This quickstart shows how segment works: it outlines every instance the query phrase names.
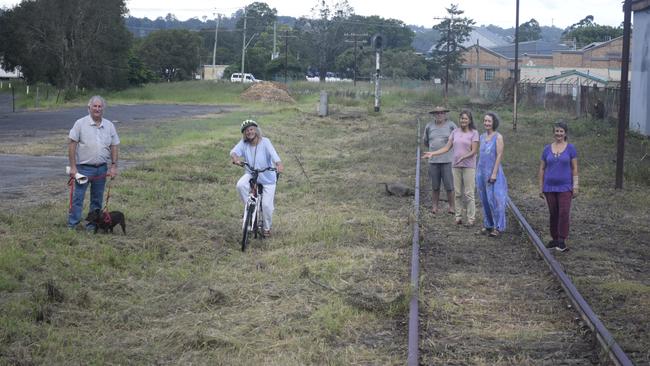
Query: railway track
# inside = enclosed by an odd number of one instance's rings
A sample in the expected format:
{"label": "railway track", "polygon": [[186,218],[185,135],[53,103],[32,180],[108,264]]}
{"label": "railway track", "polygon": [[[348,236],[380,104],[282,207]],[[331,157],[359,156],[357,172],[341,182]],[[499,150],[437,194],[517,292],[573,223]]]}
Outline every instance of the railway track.
{"label": "railway track", "polygon": [[429,213],[429,196],[421,194],[421,184],[427,180],[420,178],[419,161],[416,173],[416,190],[415,215],[418,225],[414,225],[411,277],[411,284],[414,290],[410,305],[408,365],[444,365],[560,365],[587,365],[602,364],[633,365],[576,289],[553,256],[544,246],[513,202],[509,202],[508,228],[499,239],[491,238],[480,234],[480,224],[470,227],[454,225],[453,215]]}

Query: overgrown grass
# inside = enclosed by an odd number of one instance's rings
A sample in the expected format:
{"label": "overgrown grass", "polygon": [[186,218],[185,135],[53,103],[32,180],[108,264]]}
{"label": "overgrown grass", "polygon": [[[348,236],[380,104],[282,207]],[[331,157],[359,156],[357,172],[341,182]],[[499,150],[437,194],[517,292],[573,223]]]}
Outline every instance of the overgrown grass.
{"label": "overgrown grass", "polygon": [[[90,235],[65,229],[66,199],[0,214],[0,363],[106,364],[259,364],[282,365],[317,364],[403,364],[406,357],[406,328],[412,200],[385,196],[380,182],[413,182],[417,120],[428,121],[428,108],[443,99],[426,88],[386,86],[380,114],[372,112],[373,99],[366,94],[372,86],[295,83],[289,86],[296,105],[269,105],[239,101],[242,86],[227,83],[189,82],[176,84],[162,84],[106,95],[111,104],[136,102],[236,104],[235,112],[205,119],[167,122],[146,128],[120,129],[122,158],[137,162],[114,182],[110,208],[126,212],[127,235]],[[238,126],[241,120],[255,115],[278,150],[287,168],[278,185],[273,239],[253,241],[249,252],[239,252],[241,205],[233,188],[242,171],[229,163],[228,152],[240,137]],[[541,147],[550,141],[551,122],[562,116],[548,111],[521,110],[517,133],[510,129],[511,114],[503,107],[501,130],[506,139],[505,167],[514,199],[534,199],[537,193],[535,176]],[[578,145],[584,198],[595,200],[609,192],[602,187],[612,175],[613,128],[602,121],[570,120],[571,139]],[[594,282],[599,269],[614,270],[618,265],[605,246],[575,251],[572,266],[585,274],[577,279],[581,288],[613,289],[618,298],[633,299],[638,306],[648,305],[647,276],[636,282],[623,270],[602,282]],[[632,136],[628,150],[626,183],[634,186],[621,198],[635,214],[633,223],[641,223],[647,196],[647,158],[642,158],[648,140]],[[442,300],[428,299],[437,316],[473,317],[471,311],[485,311],[484,307],[463,308]],[[333,115],[322,118],[316,117],[315,107],[322,89],[330,91]],[[450,99],[452,120],[469,99],[460,97]],[[462,274],[448,274],[460,295],[468,279]],[[505,328],[498,330],[503,338],[518,336],[538,342],[538,334],[510,333]],[[526,363],[522,355],[513,354],[504,363]],[[470,362],[489,364],[491,360],[477,353]],[[623,247],[640,258],[643,245]],[[476,124],[481,127],[483,109],[474,110]],[[544,215],[535,218],[537,227],[544,228]],[[590,213],[578,211],[580,221]],[[621,227],[621,237],[631,236]],[[611,299],[602,304],[621,304]],[[616,236],[618,228],[607,226]]]}
{"label": "overgrown grass", "polygon": [[[382,331],[401,334],[400,321],[403,314],[408,268],[399,262],[409,234],[404,226],[409,208],[408,200],[386,200],[376,179],[399,180],[412,173],[409,166],[386,172],[383,165],[413,151],[414,124],[406,120],[395,124],[383,116],[363,121],[314,117],[308,96],[296,107],[249,105],[238,112],[209,119],[168,122],[151,129],[121,130],[123,159],[139,162],[114,182],[110,208],[126,212],[128,235],[90,235],[65,229],[66,200],[29,208],[2,217],[3,242],[0,247],[0,307],[7,310],[0,314],[2,357],[5,362],[106,363],[293,364],[345,364],[364,363],[397,364],[403,361],[403,344],[393,342],[392,338],[373,340],[372,335]],[[249,114],[258,115],[265,134],[271,138],[288,168],[277,189],[274,239],[253,241],[250,252],[239,252],[241,205],[233,188],[242,171],[229,163],[228,152],[240,137],[237,125]],[[112,103],[129,100],[148,100],[147,91],[140,90],[107,96]],[[396,148],[379,155],[356,151],[370,142]],[[235,88],[217,95],[219,104],[236,101]],[[161,92],[156,101],[171,100],[172,92]],[[209,102],[211,94],[196,98],[185,98]],[[203,93],[216,91],[211,84]]]}

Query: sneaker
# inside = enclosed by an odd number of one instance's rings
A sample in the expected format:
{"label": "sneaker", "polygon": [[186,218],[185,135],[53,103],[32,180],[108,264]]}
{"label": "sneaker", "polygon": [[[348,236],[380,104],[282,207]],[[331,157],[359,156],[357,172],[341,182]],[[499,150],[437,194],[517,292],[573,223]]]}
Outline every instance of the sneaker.
{"label": "sneaker", "polygon": [[550,249],[555,248],[558,246],[558,242],[556,240],[552,240],[550,241],[546,244],[546,248]]}
{"label": "sneaker", "polygon": [[455,219],[455,223],[458,225],[462,225],[463,223],[462,219]]}
{"label": "sneaker", "polygon": [[270,228],[269,230],[264,230],[263,233],[263,237],[267,238],[272,236]]}
{"label": "sneaker", "polygon": [[555,249],[561,252],[564,252],[569,250],[569,249],[566,245],[564,241],[560,241],[558,242],[557,243],[557,247],[556,245]]}

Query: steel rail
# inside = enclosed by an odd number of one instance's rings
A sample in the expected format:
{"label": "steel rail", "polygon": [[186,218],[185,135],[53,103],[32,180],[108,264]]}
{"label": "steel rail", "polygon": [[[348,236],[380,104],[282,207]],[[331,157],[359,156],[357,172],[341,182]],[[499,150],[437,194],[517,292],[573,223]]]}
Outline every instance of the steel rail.
{"label": "steel rail", "polygon": [[412,247],[411,268],[411,295],[409,311],[408,354],[407,364],[410,366],[417,366],[419,363],[419,308],[418,304],[419,300],[419,216],[420,176],[420,121],[418,118],[417,123],[416,173],[415,182],[414,205],[414,215]]}
{"label": "steel rail", "polygon": [[603,349],[614,363],[621,366],[633,366],[633,364],[614,339],[610,333],[605,327],[576,288],[562,268],[560,264],[550,253],[542,241],[526,220],[514,203],[508,197],[508,205],[523,228],[533,243],[537,251],[542,257],[560,283],[573,305],[579,312],[582,318],[587,324],[591,330],[595,332],[596,337]]}

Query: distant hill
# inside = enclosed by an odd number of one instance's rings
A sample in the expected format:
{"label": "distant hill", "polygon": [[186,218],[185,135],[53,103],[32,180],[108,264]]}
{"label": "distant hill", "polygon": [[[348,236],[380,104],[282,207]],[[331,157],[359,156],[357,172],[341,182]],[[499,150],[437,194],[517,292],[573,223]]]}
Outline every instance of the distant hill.
{"label": "distant hill", "polygon": [[[130,16],[125,18],[125,23],[128,30],[136,37],[144,37],[155,30],[168,29],[187,29],[191,30],[214,29],[216,24],[214,19],[203,21],[197,18],[193,18],[183,21],[176,19],[174,15],[169,14],[165,17],[159,17],[153,20],[146,18],[138,18]],[[430,27],[426,27],[413,25],[408,26],[416,33],[411,46],[418,52],[425,53],[438,41],[440,36],[439,32],[434,30]],[[555,27],[541,26],[541,33],[542,40],[553,43],[559,43],[561,38],[562,29]],[[514,41],[514,27],[505,29],[495,25],[489,25],[480,27],[484,28],[510,42]],[[222,17],[220,21],[220,29],[234,29],[239,15],[234,13],[232,17]],[[289,16],[277,16],[278,23],[293,26],[297,19]]]}

